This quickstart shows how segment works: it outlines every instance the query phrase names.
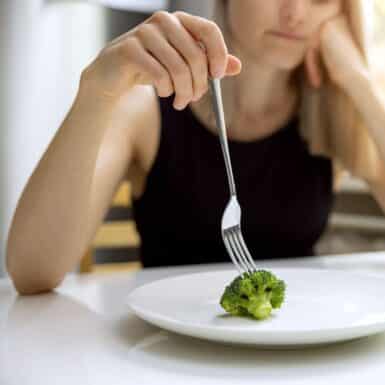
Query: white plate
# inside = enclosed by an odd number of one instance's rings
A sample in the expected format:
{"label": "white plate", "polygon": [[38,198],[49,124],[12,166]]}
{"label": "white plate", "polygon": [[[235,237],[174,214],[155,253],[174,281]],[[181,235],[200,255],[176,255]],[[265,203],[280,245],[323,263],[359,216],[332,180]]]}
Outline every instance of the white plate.
{"label": "white plate", "polygon": [[325,270],[281,268],[272,270],[277,276],[285,281],[287,285],[286,300],[281,309],[275,311],[269,319],[259,321],[226,315],[218,303],[225,287],[237,274],[232,271],[224,271],[185,275],[153,282],[136,289],[130,294],[129,303],[132,311],[142,319],[162,328],[186,335],[219,342],[274,347],[288,347],[331,343],[355,339],[385,331],[385,279],[364,274]]}

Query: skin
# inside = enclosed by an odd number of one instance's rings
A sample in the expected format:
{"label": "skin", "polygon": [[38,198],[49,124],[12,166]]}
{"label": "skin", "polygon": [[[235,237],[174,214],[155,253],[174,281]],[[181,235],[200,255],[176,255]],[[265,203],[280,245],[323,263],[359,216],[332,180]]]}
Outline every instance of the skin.
{"label": "skin", "polygon": [[[78,93],[68,114],[28,182],[17,207],[11,227],[7,247],[7,267],[16,288],[21,294],[34,294],[51,290],[61,282],[67,272],[76,266],[103,219],[116,189],[123,180],[130,179],[136,198],[143,194],[147,175],[153,163],[159,145],[160,117],[157,95],[163,97],[175,94],[174,107],[180,110],[189,104],[193,107],[207,91],[207,75],[224,78],[233,85],[232,103],[238,108],[237,122],[229,122],[229,136],[234,139],[251,140],[270,134],[279,128],[295,113],[298,95],[292,81],[293,72],[304,62],[306,66],[310,83],[316,87],[321,83],[320,58],[322,57],[328,76],[347,92],[360,110],[385,159],[385,109],[369,77],[362,59],[354,43],[338,0],[244,0],[229,0],[228,15],[232,33],[230,44],[234,55],[230,55],[221,32],[216,24],[202,18],[179,12],[171,14],[164,12],[157,12],[145,22],[108,44],[94,61],[83,71]],[[385,189],[380,183],[371,189],[385,209]]]}
{"label": "skin", "polygon": [[[230,32],[228,39],[232,52],[242,61],[242,72],[236,77],[227,81],[231,88],[230,96],[224,94],[226,111],[233,109],[235,113],[227,116],[227,124],[229,135],[234,140],[249,141],[270,135],[279,128],[296,112],[298,97],[298,89],[293,80],[293,72],[305,62],[310,84],[320,86],[320,62],[318,53],[321,29],[325,23],[337,17],[342,11],[342,0],[277,0],[269,2],[261,0],[242,0],[242,7],[235,1],[228,1],[227,16]],[[205,121],[206,125],[214,131],[216,126],[210,127],[209,121]],[[196,114],[200,116],[198,108],[193,106]]]}
{"label": "skin", "polygon": [[[337,16],[342,11],[342,0],[307,1],[289,0],[266,2],[262,0],[243,0],[241,8],[236,1],[230,1],[227,12],[232,36],[245,53],[256,63],[267,66],[272,69],[286,71],[289,75],[293,69],[302,64],[310,48],[316,46],[321,26],[327,21]],[[242,24],[241,19],[250,21]]]}

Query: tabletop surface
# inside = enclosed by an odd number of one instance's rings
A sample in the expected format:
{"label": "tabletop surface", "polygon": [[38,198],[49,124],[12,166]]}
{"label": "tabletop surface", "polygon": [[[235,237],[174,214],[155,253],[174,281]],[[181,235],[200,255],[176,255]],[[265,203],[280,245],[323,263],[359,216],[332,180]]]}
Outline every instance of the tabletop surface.
{"label": "tabletop surface", "polygon": [[[119,273],[107,275],[69,275],[55,293],[29,297],[17,296],[9,280],[0,280],[0,385],[49,385],[150,384],[200,384],[307,384],[359,384],[363,382],[381,384],[385,376],[385,333],[351,342],[323,347],[315,347],[302,350],[260,350],[248,347],[226,346],[177,335],[154,327],[140,320],[129,311],[126,303],[128,295],[135,287],[161,278],[194,272],[232,269],[230,264],[141,270],[136,273]],[[257,262],[262,267],[307,267],[340,269],[368,272],[385,277],[385,253],[371,253]]]}

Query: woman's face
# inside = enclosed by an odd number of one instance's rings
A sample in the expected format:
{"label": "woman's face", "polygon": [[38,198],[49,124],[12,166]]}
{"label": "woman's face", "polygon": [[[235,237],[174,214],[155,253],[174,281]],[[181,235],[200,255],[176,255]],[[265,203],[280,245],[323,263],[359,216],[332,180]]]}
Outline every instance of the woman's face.
{"label": "woman's face", "polygon": [[303,62],[306,51],[317,35],[323,23],[337,15],[341,10],[343,0],[228,0],[227,15],[232,36],[238,43],[244,53],[277,68],[291,70],[295,68]]}

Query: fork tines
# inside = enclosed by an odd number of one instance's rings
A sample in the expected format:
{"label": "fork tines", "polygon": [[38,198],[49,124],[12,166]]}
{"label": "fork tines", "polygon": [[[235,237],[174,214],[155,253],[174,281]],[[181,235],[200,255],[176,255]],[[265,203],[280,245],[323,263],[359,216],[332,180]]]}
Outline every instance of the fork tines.
{"label": "fork tines", "polygon": [[242,235],[240,226],[238,225],[231,227],[223,230],[223,238],[227,251],[228,251],[233,262],[241,274],[245,272],[251,273],[257,270],[255,263],[245,243]]}

